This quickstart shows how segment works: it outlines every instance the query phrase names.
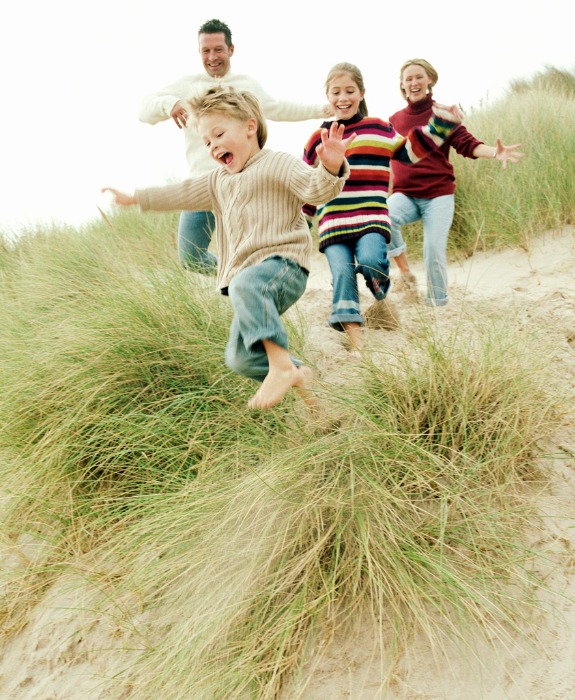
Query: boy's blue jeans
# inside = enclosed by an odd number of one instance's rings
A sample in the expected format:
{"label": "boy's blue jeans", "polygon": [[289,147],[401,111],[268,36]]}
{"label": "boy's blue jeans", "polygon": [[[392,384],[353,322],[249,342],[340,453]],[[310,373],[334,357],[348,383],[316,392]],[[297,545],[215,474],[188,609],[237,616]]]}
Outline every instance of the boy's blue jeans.
{"label": "boy's blue jeans", "polygon": [[211,211],[181,211],[178,230],[178,253],[181,264],[185,267],[200,272],[214,272],[217,265],[216,257],[207,250],[215,227],[215,217]]}
{"label": "boy's blue jeans", "polygon": [[[225,352],[225,364],[235,372],[260,381],[264,380],[269,370],[269,364],[262,340],[269,340],[288,350],[288,337],[280,317],[288,309],[303,295],[307,284],[308,272],[293,260],[277,256],[273,256],[256,265],[244,269],[233,278],[228,288],[228,293],[234,312],[228,341]],[[301,361],[291,358],[295,366],[301,365]]]}
{"label": "boy's blue jeans", "polygon": [[423,221],[423,252],[427,283],[426,303],[435,306],[443,306],[448,303],[447,251],[448,234],[453,220],[455,200],[454,195],[445,195],[429,199],[409,197],[401,193],[394,193],[388,199],[388,206],[391,223],[391,240],[388,256],[392,258],[406,251],[406,245],[402,236],[401,227],[419,220]]}
{"label": "boy's blue jeans", "polygon": [[362,273],[368,288],[377,301],[386,298],[390,285],[389,270],[390,266],[387,254],[387,242],[381,233],[368,233],[357,239],[329,245],[324,250],[331,269],[333,289],[332,294],[332,307],[329,324],[337,330],[343,330],[343,323],[351,322],[363,324],[364,319],[360,312],[359,295],[357,281],[357,274]]}

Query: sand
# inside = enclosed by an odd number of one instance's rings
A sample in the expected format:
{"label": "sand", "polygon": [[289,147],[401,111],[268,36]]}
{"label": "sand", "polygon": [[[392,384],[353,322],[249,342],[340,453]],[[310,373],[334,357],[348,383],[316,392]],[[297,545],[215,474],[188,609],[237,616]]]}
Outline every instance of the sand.
{"label": "sand", "polygon": [[[545,578],[548,588],[538,593],[542,605],[531,622],[528,634],[491,639],[491,644],[470,632],[470,655],[455,647],[442,650],[430,647],[428,640],[416,638],[405,654],[394,660],[385,689],[381,683],[390,666],[383,669],[378,653],[378,633],[368,621],[358,619],[355,628],[338,633],[319,658],[310,658],[303,672],[284,692],[281,700],[377,700],[573,700],[575,694],[575,420],[572,416],[559,426],[546,452],[553,454],[550,485],[539,494],[537,502],[541,518],[534,521],[530,537],[533,548],[547,553],[537,572]],[[504,315],[511,313],[524,324],[550,329],[562,351],[559,370],[572,396],[575,389],[575,228],[566,228],[548,233],[534,241],[529,252],[519,249],[477,254],[464,261],[450,263],[450,304],[442,309],[429,309],[421,303],[411,303],[400,293],[391,292],[390,299],[400,317],[398,330],[368,330],[365,342],[404,343],[404,332],[426,318],[446,327],[460,321],[464,309]],[[116,624],[112,616],[105,619],[82,609],[89,591],[68,576],[45,594],[24,630],[10,636],[4,644],[0,664],[0,697],[4,700],[102,700],[110,697],[99,683],[127,658],[109,651],[127,642],[129,631]],[[297,309],[307,319],[312,354],[324,378],[344,383],[354,364],[339,334],[325,326],[330,304],[330,276],[324,255],[315,255],[307,290]],[[21,539],[17,547],[0,553],[2,566],[14,569],[36,556],[35,543]],[[412,264],[423,294],[423,272],[421,264]],[[361,291],[364,310],[372,302],[367,292]]]}

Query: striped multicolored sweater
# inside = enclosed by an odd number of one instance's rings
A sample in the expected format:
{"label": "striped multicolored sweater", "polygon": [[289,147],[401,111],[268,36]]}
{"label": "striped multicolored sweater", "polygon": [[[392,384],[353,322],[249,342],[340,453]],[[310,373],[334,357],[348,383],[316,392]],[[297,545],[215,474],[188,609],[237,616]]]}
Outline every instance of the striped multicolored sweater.
{"label": "striped multicolored sweater", "polygon": [[[390,180],[390,159],[396,159],[405,163],[415,163],[439,148],[457,125],[450,113],[442,111],[440,115],[433,115],[426,126],[415,128],[405,137],[397,133],[390,123],[374,117],[364,117],[359,111],[353,118],[338,123],[345,125],[344,139],[356,132],[356,136],[346,151],[346,158],[350,167],[350,176],[339,195],[322,206],[316,207],[307,204],[302,208],[306,217],[318,216],[319,250],[323,251],[329,244],[356,239],[368,233],[381,233],[389,243],[390,237],[390,223],[387,204]],[[305,146],[303,160],[313,166],[318,162],[316,149],[321,142],[321,128],[329,128],[332,122],[325,122],[312,135]]]}

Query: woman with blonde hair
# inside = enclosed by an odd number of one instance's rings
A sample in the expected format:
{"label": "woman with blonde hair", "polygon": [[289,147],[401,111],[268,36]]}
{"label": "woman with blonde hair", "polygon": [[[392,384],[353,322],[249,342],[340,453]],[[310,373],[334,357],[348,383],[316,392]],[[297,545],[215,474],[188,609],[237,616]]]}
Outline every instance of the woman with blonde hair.
{"label": "woman with blonde hair", "polygon": [[[405,242],[402,235],[402,226],[421,220],[423,224],[423,254],[427,283],[426,303],[435,306],[442,306],[448,303],[447,280],[447,241],[454,214],[455,174],[449,159],[450,147],[464,157],[475,159],[479,158],[496,159],[505,170],[508,163],[516,163],[524,155],[517,150],[521,144],[506,146],[498,138],[495,146],[487,145],[475,137],[463,126],[459,125],[447,138],[443,144],[426,158],[414,164],[406,164],[396,160],[392,161],[392,193],[387,201],[391,220],[391,242],[388,251],[389,258],[394,260],[400,271],[400,278],[395,288],[417,295],[417,282],[408,264]],[[401,66],[399,78],[401,93],[408,103],[406,107],[392,115],[389,120],[397,132],[407,135],[414,127],[426,125],[433,111],[434,102],[432,91],[439,77],[435,68],[425,59],[415,58],[407,61]]]}

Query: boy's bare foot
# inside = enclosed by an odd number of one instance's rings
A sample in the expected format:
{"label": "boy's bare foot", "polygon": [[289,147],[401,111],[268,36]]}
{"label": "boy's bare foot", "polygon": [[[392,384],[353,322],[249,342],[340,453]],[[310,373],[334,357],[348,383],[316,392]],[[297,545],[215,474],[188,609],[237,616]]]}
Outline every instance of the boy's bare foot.
{"label": "boy's bare foot", "polygon": [[311,408],[316,407],[316,400],[311,391],[311,386],[313,382],[313,372],[307,367],[303,366],[297,367],[293,365],[289,370],[275,370],[271,369],[258,390],[248,402],[248,407],[254,409],[268,409],[279,403],[291,388],[295,388],[307,405]]}

